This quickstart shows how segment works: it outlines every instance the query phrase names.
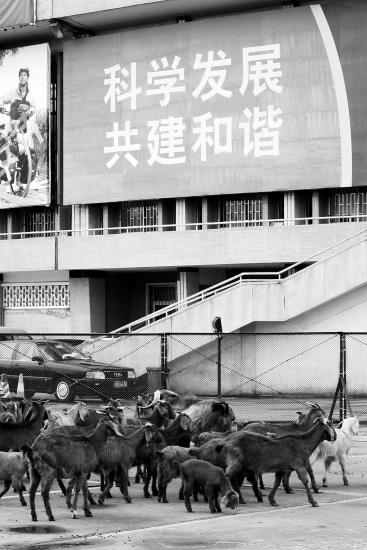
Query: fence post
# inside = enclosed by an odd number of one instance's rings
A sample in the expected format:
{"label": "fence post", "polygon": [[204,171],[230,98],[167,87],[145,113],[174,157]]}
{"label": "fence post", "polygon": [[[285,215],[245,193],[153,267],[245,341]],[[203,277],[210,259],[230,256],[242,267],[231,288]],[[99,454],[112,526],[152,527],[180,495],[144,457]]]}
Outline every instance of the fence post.
{"label": "fence post", "polygon": [[340,333],[340,362],[339,366],[340,388],[340,421],[344,420],[347,414],[346,405],[346,397],[345,393],[346,383],[346,342],[345,333]]}
{"label": "fence post", "polygon": [[167,333],[161,334],[161,389],[167,389],[167,334],[165,334]]}
{"label": "fence post", "polygon": [[217,390],[218,398],[221,398],[222,388],[221,389],[222,384],[221,375],[222,377],[221,368],[221,354],[222,356],[221,349],[222,333],[218,331],[217,338],[217,386]]}

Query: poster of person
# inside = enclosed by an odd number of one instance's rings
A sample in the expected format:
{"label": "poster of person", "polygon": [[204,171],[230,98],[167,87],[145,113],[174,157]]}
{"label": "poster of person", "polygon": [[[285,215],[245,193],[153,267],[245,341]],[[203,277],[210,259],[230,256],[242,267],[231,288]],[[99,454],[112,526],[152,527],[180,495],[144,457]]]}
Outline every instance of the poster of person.
{"label": "poster of person", "polygon": [[50,53],[47,43],[4,50],[0,50],[0,208],[9,208],[40,205],[48,205],[50,201],[49,138],[49,100],[50,78]]}

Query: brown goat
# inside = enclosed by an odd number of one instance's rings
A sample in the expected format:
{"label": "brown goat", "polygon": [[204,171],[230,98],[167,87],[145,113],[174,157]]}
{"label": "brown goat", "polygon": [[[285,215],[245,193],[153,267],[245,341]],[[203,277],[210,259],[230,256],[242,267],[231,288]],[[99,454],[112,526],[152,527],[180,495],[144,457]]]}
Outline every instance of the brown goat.
{"label": "brown goat", "polygon": [[[180,472],[183,485],[183,491],[186,508],[188,512],[192,512],[192,510],[190,498],[194,489],[199,486],[203,488],[204,492],[208,499],[209,507],[211,513],[222,512],[221,506],[227,507],[233,509],[238,508],[239,496],[234,490],[229,480],[221,468],[215,466],[208,462],[196,459],[190,459],[180,464]],[[218,496],[220,494],[223,496],[219,505]]]}

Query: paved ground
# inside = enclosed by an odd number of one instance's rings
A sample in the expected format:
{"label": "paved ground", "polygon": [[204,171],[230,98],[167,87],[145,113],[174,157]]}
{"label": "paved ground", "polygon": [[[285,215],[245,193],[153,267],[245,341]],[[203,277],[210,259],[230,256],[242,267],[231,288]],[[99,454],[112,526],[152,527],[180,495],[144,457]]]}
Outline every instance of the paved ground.
{"label": "paved ground", "polygon": [[[247,504],[242,506],[233,514],[227,511],[221,515],[211,515],[205,502],[193,503],[194,514],[188,514],[177,497],[179,484],[177,480],[172,482],[168,490],[169,504],[160,504],[154,499],[143,499],[141,485],[132,484],[130,491],[133,501],[130,505],[126,503],[114,489],[113,500],[107,500],[103,507],[93,507],[94,518],[85,518],[80,508],[80,519],[74,521],[66,509],[63,497],[56,491],[52,494],[51,503],[56,520],[53,524],[47,521],[41,497],[37,494],[38,523],[31,523],[29,509],[20,506],[17,495],[8,493],[0,502],[0,547],[5,549],[34,550],[84,547],[99,550],[106,549],[163,550],[172,548],[186,550],[223,548],[228,550],[241,548],[269,550],[290,549],[294,550],[367,549],[367,428],[363,426],[350,454],[348,466],[350,486],[343,486],[338,466],[333,466],[329,479],[329,486],[315,497],[319,504],[319,508],[313,508],[308,504],[304,490],[293,473],[291,480],[296,491],[296,495],[286,495],[281,488],[277,494],[278,508],[271,507],[265,498],[264,503],[257,503],[249,487],[244,488],[244,494]],[[321,464],[314,467],[317,480],[321,479]],[[272,482],[273,476],[267,474],[265,481],[268,488]],[[98,488],[92,488],[93,493],[98,494]]]}

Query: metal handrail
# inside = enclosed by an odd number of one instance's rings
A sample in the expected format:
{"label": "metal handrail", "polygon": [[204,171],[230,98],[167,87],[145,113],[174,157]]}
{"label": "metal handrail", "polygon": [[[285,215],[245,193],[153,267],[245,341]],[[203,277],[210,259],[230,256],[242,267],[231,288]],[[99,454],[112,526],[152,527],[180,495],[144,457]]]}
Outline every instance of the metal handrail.
{"label": "metal handrail", "polygon": [[201,222],[166,224],[158,224],[134,226],[122,226],[87,228],[46,230],[30,232],[21,231],[23,232],[0,233],[0,240],[8,240],[20,238],[43,237],[73,237],[82,235],[103,236],[111,234],[120,234],[141,233],[188,230],[201,230],[202,228],[215,229],[231,229],[272,228],[275,224],[280,226],[315,225],[319,222],[339,222],[346,221],[354,224],[356,220],[360,222],[367,222],[367,214],[357,214],[355,215],[333,216],[303,217],[294,218],[283,218],[252,220],[228,221]]}

